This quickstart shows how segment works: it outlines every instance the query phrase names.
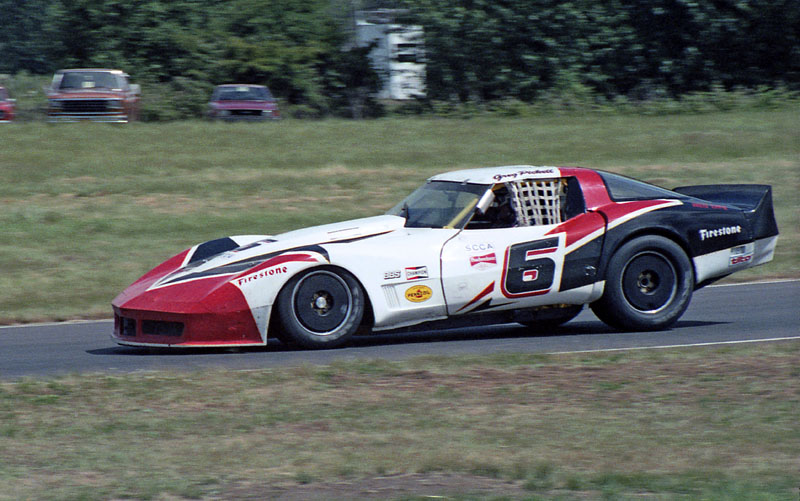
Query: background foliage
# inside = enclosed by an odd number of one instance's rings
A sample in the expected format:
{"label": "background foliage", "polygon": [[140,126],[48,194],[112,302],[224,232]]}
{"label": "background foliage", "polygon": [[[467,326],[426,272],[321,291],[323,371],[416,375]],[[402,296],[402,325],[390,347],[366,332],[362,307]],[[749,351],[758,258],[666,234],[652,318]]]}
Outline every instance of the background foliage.
{"label": "background foliage", "polygon": [[[446,0],[419,0],[391,3],[408,9],[402,21],[425,27],[428,97],[411,108],[419,112],[436,112],[440,106],[463,102],[481,106],[498,101],[536,102],[567,98],[599,103],[675,98],[694,92],[762,88],[800,90],[800,3],[795,0],[715,0],[703,3],[680,0],[577,0],[570,2],[551,0],[470,0],[452,3]],[[377,88],[377,77],[368,67],[364,51],[350,47],[354,10],[384,7],[387,2],[359,0],[0,0],[0,73],[46,75],[61,67],[111,67],[125,69],[145,89],[145,119],[172,119],[198,116],[213,85],[225,82],[264,83],[302,116],[342,115],[367,116],[383,112],[375,103],[353,99]]]}

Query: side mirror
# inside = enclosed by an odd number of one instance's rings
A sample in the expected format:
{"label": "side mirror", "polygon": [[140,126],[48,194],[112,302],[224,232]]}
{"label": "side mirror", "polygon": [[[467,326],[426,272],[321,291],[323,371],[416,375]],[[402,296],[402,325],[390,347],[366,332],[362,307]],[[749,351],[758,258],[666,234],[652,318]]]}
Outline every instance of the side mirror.
{"label": "side mirror", "polygon": [[489,188],[482,196],[479,200],[476,205],[476,209],[480,215],[485,214],[488,209],[494,201],[495,197],[494,192]]}
{"label": "side mirror", "polygon": [[130,84],[129,87],[131,92],[137,96],[141,94],[141,88],[139,84]]}

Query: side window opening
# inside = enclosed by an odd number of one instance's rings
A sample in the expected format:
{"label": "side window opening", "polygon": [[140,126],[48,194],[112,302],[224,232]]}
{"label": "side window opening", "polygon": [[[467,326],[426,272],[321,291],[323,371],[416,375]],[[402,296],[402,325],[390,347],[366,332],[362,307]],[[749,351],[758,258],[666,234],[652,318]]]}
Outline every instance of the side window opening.
{"label": "side window opening", "polygon": [[495,185],[492,189],[496,198],[484,214],[476,213],[465,229],[503,228],[559,224],[586,211],[585,203],[577,178],[562,178],[525,180]]}
{"label": "side window opening", "polygon": [[516,215],[512,205],[511,196],[507,185],[503,184],[498,184],[493,187],[494,200],[485,213],[476,212],[465,229],[479,229],[508,228],[518,226]]}
{"label": "side window opening", "polygon": [[585,204],[577,178],[564,178],[526,180],[508,183],[513,195],[512,199],[518,222],[520,226],[548,225],[559,224],[586,211]]}

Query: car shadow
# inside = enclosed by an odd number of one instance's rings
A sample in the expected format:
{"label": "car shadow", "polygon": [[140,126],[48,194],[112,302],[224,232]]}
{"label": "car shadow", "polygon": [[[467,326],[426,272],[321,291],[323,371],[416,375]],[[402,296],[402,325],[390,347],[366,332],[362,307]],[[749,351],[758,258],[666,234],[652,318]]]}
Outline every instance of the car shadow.
{"label": "car shadow", "polygon": [[[429,330],[416,330],[381,332],[353,337],[347,345],[336,349],[361,348],[407,344],[416,344],[467,341],[481,341],[526,338],[550,338],[564,336],[606,335],[611,334],[644,334],[648,332],[625,332],[614,329],[599,321],[586,321],[574,320],[566,324],[545,330],[539,330],[517,324],[509,324]],[[171,348],[119,346],[89,350],[86,352],[93,355],[142,356],[162,355],[173,356],[277,352],[309,351],[284,344],[277,340],[270,340],[266,346],[210,348]],[[664,332],[721,325],[726,322],[696,321],[678,321],[674,326]]]}

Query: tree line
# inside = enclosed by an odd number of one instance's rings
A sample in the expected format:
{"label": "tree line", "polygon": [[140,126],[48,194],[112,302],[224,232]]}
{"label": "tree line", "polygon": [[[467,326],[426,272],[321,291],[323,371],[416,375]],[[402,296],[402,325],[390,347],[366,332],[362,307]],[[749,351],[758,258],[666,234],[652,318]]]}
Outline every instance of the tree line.
{"label": "tree line", "polygon": [[0,73],[47,74],[64,67],[111,67],[126,70],[151,96],[151,118],[182,118],[200,113],[212,85],[228,82],[262,83],[301,113],[312,115],[346,115],[352,113],[354,100],[377,89],[379,76],[367,66],[366,49],[352,46],[354,10],[389,7],[403,9],[396,21],[423,26],[428,95],[422,103],[490,103],[507,99],[528,103],[566,92],[579,92],[601,100],[644,100],[710,90],[767,87],[800,90],[800,3],[796,0],[574,0],[570,2],[547,0],[412,0],[387,3],[379,0],[0,0]]}

